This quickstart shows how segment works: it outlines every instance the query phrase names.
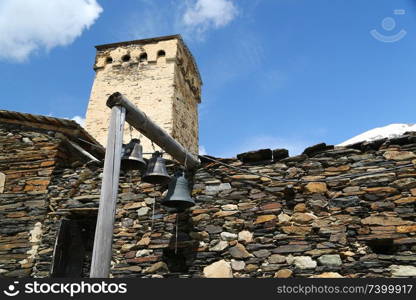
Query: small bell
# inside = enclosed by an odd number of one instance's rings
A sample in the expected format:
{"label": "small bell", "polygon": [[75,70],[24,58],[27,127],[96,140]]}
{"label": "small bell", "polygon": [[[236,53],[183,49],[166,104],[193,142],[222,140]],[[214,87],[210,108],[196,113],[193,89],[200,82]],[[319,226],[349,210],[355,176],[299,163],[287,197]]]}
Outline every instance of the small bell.
{"label": "small bell", "polygon": [[149,161],[146,173],[144,175],[142,178],[142,181],[154,184],[166,184],[170,181],[170,177],[166,169],[165,161],[162,157],[162,155],[160,152],[156,151],[157,152],[153,153],[152,157]]}
{"label": "small bell", "polygon": [[191,198],[188,184],[188,181],[185,176],[183,171],[182,171],[175,174],[172,178],[169,184],[168,191],[166,196],[163,200],[161,204],[170,208],[175,208],[179,210],[183,210],[187,208],[191,207],[195,205],[195,201]]}
{"label": "small bell", "polygon": [[141,171],[142,171],[146,168],[147,164],[145,160],[143,158],[143,149],[139,139],[132,139],[127,145],[123,145],[123,154],[121,160],[121,169],[122,169],[126,171],[137,169]]}

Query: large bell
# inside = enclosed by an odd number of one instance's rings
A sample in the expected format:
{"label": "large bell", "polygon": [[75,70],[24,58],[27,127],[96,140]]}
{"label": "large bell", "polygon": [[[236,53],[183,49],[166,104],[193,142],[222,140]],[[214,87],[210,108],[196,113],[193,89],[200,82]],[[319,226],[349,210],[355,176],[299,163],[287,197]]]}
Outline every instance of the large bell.
{"label": "large bell", "polygon": [[146,168],[147,164],[143,158],[142,153],[143,153],[143,149],[139,139],[132,139],[127,145],[123,145],[123,155],[121,159],[121,169],[125,170],[126,171],[138,169],[138,170],[142,171]]}
{"label": "large bell", "polygon": [[154,184],[165,184],[169,183],[170,177],[166,169],[165,162],[166,161],[162,158],[162,154],[160,152],[156,151],[157,152],[153,153],[152,157],[149,161],[147,169],[143,177],[142,176],[142,181]]}
{"label": "large bell", "polygon": [[183,210],[187,208],[191,207],[195,205],[195,201],[191,198],[188,183],[188,181],[182,171],[176,174],[172,178],[169,184],[168,191],[166,196],[163,200],[161,204],[170,208],[175,208],[179,210]]}

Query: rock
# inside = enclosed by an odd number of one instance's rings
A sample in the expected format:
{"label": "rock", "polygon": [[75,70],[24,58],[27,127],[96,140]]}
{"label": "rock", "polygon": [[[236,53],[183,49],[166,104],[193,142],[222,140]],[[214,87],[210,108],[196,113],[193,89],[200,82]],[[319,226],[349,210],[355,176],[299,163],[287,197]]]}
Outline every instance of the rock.
{"label": "rock", "polygon": [[238,235],[233,233],[227,232],[222,232],[220,235],[222,240],[227,241],[229,241],[236,240],[238,236],[236,236]]}
{"label": "rock", "polygon": [[378,174],[362,176],[352,179],[350,183],[352,185],[359,185],[367,183],[371,183],[373,185],[377,183],[383,183],[390,182],[396,178],[395,173],[385,173],[383,174]]}
{"label": "rock", "polygon": [[253,264],[248,264],[247,266],[246,264],[245,271],[250,272],[257,271],[258,267],[257,265]]}
{"label": "rock", "polygon": [[224,241],[220,241],[214,246],[209,248],[209,251],[222,251],[228,247],[228,242]]}
{"label": "rock", "polygon": [[129,203],[125,204],[123,208],[128,210],[130,209],[134,209],[144,207],[146,206],[146,203],[144,202],[131,202]]}
{"label": "rock", "polygon": [[210,215],[206,214],[202,213],[204,214],[200,214],[194,217],[192,217],[192,221],[195,223],[197,223],[204,220],[209,220],[211,218]]}
{"label": "rock", "polygon": [[288,234],[302,235],[306,235],[310,233],[312,230],[312,228],[307,226],[282,226],[282,231]]}
{"label": "rock", "polygon": [[219,183],[221,184],[213,185],[208,185],[205,187],[205,191],[208,192],[220,192],[222,191],[231,189],[231,185],[228,183]]}
{"label": "rock", "polygon": [[314,275],[309,278],[344,278],[343,276],[336,272],[325,272],[323,273],[322,273],[318,275]]}
{"label": "rock", "polygon": [[127,218],[123,218],[121,222],[121,225],[124,227],[129,227],[133,226],[134,222],[133,219]]}
{"label": "rock", "polygon": [[256,180],[260,178],[260,176],[256,175],[245,174],[243,175],[235,175],[229,176],[232,178],[230,179],[241,180]]}
{"label": "rock", "polygon": [[231,260],[231,266],[234,271],[240,271],[244,270],[245,266],[246,265],[244,261],[235,260]]}
{"label": "rock", "polygon": [[296,204],[294,208],[294,212],[304,212],[306,211],[306,207],[305,203],[300,203]]}
{"label": "rock", "polygon": [[394,201],[397,205],[404,205],[416,202],[416,197],[405,197]]}
{"label": "rock", "polygon": [[346,197],[338,198],[331,199],[329,203],[333,207],[345,208],[347,207],[356,206],[359,204],[360,200],[360,198],[356,196],[350,196]]}
{"label": "rock", "polygon": [[238,210],[238,206],[233,204],[229,204],[221,206],[221,209],[225,211],[234,211]]}
{"label": "rock", "polygon": [[334,146],[332,145],[327,145],[324,143],[320,143],[309,147],[304,150],[302,154],[305,154],[311,157],[319,153],[327,150],[334,149]]}
{"label": "rock", "polygon": [[371,208],[376,211],[379,210],[379,211],[384,210],[390,210],[394,209],[395,206],[394,203],[393,203],[389,201],[377,201],[372,203],[371,204]]}
{"label": "rock", "polygon": [[289,215],[282,213],[281,212],[278,216],[278,220],[279,224],[286,224],[290,222],[291,218]]}
{"label": "rock", "polygon": [[261,258],[265,258],[269,256],[270,256],[271,252],[265,249],[260,249],[262,250],[254,251],[253,253],[256,257]]}
{"label": "rock", "polygon": [[149,205],[153,205],[155,201],[155,198],[146,198],[144,199],[145,203],[145,204]]}
{"label": "rock", "polygon": [[406,221],[401,219],[401,218],[396,217],[382,216],[371,216],[361,220],[361,224],[376,225],[389,226],[402,225],[406,225],[411,223],[410,221]]}
{"label": "rock", "polygon": [[391,272],[392,277],[407,277],[416,276],[416,268],[415,266],[403,265],[392,265],[388,268]]}
{"label": "rock", "polygon": [[408,189],[415,188],[416,186],[416,179],[410,177],[408,178],[404,178],[393,181],[393,185],[401,189]]}
{"label": "rock", "polygon": [[309,182],[305,187],[305,192],[310,194],[315,193],[326,193],[327,191],[327,187],[326,183],[322,182]]}
{"label": "rock", "polygon": [[343,165],[339,166],[335,167],[336,166],[330,167],[325,169],[325,171],[330,172],[344,172],[349,170],[352,168],[348,165]]}
{"label": "rock", "polygon": [[27,137],[23,137],[22,140],[22,142],[26,143],[31,144],[33,143],[31,139]]}
{"label": "rock", "polygon": [[330,235],[330,242],[338,243],[343,244],[343,245],[347,243],[347,235],[345,233],[341,232],[335,232]]}
{"label": "rock", "polygon": [[134,244],[124,244],[123,246],[122,244],[121,251],[122,252],[127,252],[131,250],[133,250],[134,246],[135,247],[137,246]]}
{"label": "rock", "polygon": [[210,265],[206,266],[203,270],[203,274],[205,278],[231,278],[233,277],[231,265],[230,263],[225,261],[226,260],[221,260],[216,262],[215,262]]}
{"label": "rock", "polygon": [[282,269],[278,271],[277,271],[274,276],[274,278],[288,278],[292,276],[293,273],[294,272],[289,269]]}
{"label": "rock", "polygon": [[144,270],[144,273],[152,273],[161,272],[166,271],[164,272],[169,272],[168,267],[165,262],[157,262],[152,265]]}
{"label": "rock", "polygon": [[279,211],[281,209],[282,205],[280,203],[276,202],[272,203],[269,203],[261,206],[260,209],[264,211]]}
{"label": "rock", "polygon": [[238,241],[242,241],[243,242],[248,243],[252,242],[253,238],[253,234],[250,232],[246,230],[242,231],[241,230],[238,234]]}
{"label": "rock", "polygon": [[251,256],[251,255],[245,248],[242,244],[236,244],[235,246],[229,249],[229,253],[235,258],[246,258]]}
{"label": "rock", "polygon": [[135,255],[136,257],[140,257],[147,256],[153,253],[153,250],[144,249],[142,250],[138,250]]}
{"label": "rock", "polygon": [[416,225],[410,225],[408,226],[397,226],[396,231],[399,233],[405,233],[416,232]]}
{"label": "rock", "polygon": [[289,157],[289,153],[287,149],[274,149],[273,152],[273,160],[276,161]]}
{"label": "rock", "polygon": [[123,267],[113,269],[116,271],[126,271],[135,272],[139,272],[143,269],[139,266],[131,266],[127,267]]}
{"label": "rock", "polygon": [[388,160],[394,160],[398,161],[403,160],[411,160],[415,158],[416,158],[416,156],[413,152],[407,151],[387,151],[382,155]]}
{"label": "rock", "polygon": [[274,264],[281,264],[286,263],[286,257],[282,255],[276,254],[272,254],[272,255],[267,258],[269,259],[267,259],[269,263]]}
{"label": "rock", "polygon": [[199,240],[201,241],[209,238],[209,234],[207,232],[203,231],[201,232],[190,232],[190,234],[189,234],[191,238],[195,240]]}
{"label": "rock", "polygon": [[262,216],[258,216],[254,223],[255,224],[259,224],[274,220],[275,218],[276,220],[276,216],[274,215],[260,215]]}
{"label": "rock", "polygon": [[296,245],[285,245],[279,246],[273,250],[271,251],[274,253],[292,253],[303,252],[311,249],[309,245],[298,245],[294,244]]}
{"label": "rock", "polygon": [[318,258],[318,261],[321,265],[333,267],[334,266],[338,266],[342,265],[342,261],[339,255],[335,254],[330,254],[326,255],[323,255]]}
{"label": "rock", "polygon": [[304,224],[305,224],[309,223],[318,218],[313,214],[311,213],[294,213],[291,218],[291,220],[297,223]]}
{"label": "rock", "polygon": [[302,269],[313,269],[317,266],[317,262],[313,260],[312,259],[311,257],[307,256],[298,256],[294,257],[294,263],[297,268]]}
{"label": "rock", "polygon": [[143,207],[137,210],[137,214],[138,216],[142,216],[147,215],[147,213],[150,211],[150,207]]}
{"label": "rock", "polygon": [[272,160],[272,150],[270,149],[262,149],[260,150],[247,152],[239,154],[238,153],[236,158],[245,163],[259,162],[260,161]]}
{"label": "rock", "polygon": [[207,225],[205,229],[208,233],[212,234],[219,233],[223,231],[222,227],[214,225]]}
{"label": "rock", "polygon": [[238,211],[220,211],[213,214],[214,219],[216,217],[220,218],[221,217],[225,217],[234,215],[238,213]]}
{"label": "rock", "polygon": [[151,240],[150,237],[144,237],[136,243],[136,245],[141,246],[145,246],[149,245]]}
{"label": "rock", "polygon": [[397,192],[397,190],[396,188],[388,187],[370,187],[365,189],[365,191],[368,193],[376,193],[374,194],[384,193],[393,194]]}

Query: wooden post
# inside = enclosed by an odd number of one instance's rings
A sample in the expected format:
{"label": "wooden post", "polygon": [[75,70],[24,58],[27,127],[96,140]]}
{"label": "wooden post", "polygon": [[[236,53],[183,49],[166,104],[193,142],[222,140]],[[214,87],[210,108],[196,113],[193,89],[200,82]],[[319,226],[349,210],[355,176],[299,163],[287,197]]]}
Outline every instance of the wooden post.
{"label": "wooden post", "polygon": [[98,214],[93,248],[90,278],[108,278],[109,274],[112,254],[112,245],[114,221],[119,181],[119,177],[123,137],[123,133],[126,111],[124,107],[120,106],[113,106],[112,109],[106,150],[103,174]]}

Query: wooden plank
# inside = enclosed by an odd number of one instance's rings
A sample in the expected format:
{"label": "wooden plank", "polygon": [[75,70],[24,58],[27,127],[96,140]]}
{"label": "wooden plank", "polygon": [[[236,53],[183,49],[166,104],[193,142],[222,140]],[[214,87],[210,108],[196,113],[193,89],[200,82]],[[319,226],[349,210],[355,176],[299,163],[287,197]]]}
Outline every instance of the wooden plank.
{"label": "wooden plank", "polygon": [[105,158],[101,191],[99,207],[94,242],[91,267],[90,278],[108,278],[112,253],[112,246],[113,232],[116,204],[118,189],[121,157],[123,136],[123,131],[126,112],[125,108],[120,106],[113,106],[112,109]]}

